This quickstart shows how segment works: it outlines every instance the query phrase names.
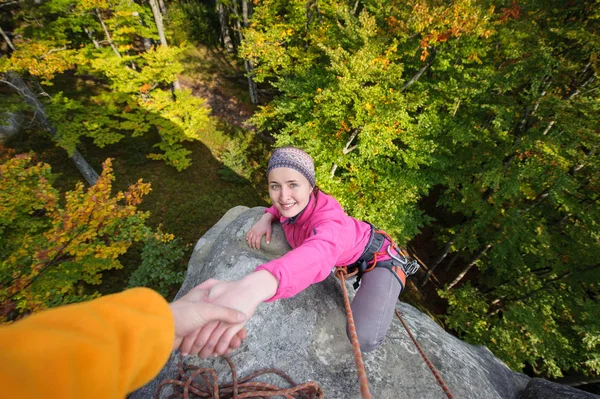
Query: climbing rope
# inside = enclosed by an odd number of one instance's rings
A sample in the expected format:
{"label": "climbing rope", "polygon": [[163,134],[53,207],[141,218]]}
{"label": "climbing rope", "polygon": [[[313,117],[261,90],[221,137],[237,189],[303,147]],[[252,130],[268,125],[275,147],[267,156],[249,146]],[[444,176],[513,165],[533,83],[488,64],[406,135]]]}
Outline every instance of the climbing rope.
{"label": "climbing rope", "polygon": [[[219,399],[267,398],[281,396],[287,399],[324,399],[324,393],[317,383],[311,381],[303,384],[296,384],[293,379],[281,370],[272,368],[257,371],[246,377],[238,379],[235,365],[229,357],[223,356],[232,371],[232,382],[220,385],[215,371],[211,368],[203,368],[193,365],[184,365],[181,354],[178,361],[178,378],[164,380],[158,387],[153,398],[158,399],[164,387],[171,385],[174,391],[168,398],[180,398],[189,399],[196,398]],[[264,374],[275,374],[287,381],[292,386],[282,389],[270,384],[251,380]]]}
{"label": "climbing rope", "polygon": [[[367,377],[357,336],[350,304],[345,283],[345,279],[358,273],[357,269],[348,275],[347,267],[336,267],[335,275],[341,280],[342,291],[344,295],[344,299],[348,321],[349,331],[355,357],[355,361],[360,384],[361,392],[363,399],[372,397],[369,390]],[[454,399],[450,390],[438,371],[429,359],[403,319],[399,311],[395,309],[396,315],[406,330],[425,362],[429,367],[441,388],[449,399]],[[396,244],[386,234],[392,245]],[[375,253],[375,264],[377,260],[376,256],[380,253]],[[373,266],[368,269],[364,272],[371,270],[375,267]]]}
{"label": "climbing rope", "polygon": [[395,310],[396,316],[400,321],[409,335],[409,336],[417,348],[422,357],[432,372],[438,383],[443,390],[446,395],[449,399],[454,399],[454,398],[448,387],[438,371],[433,364],[429,359],[416,339],[403,319],[401,313],[396,308]]}
{"label": "climbing rope", "polygon": [[369,399],[372,397],[370,393],[367,376],[357,335],[352,312],[345,283],[346,278],[352,276],[358,272],[355,271],[349,275],[345,267],[337,267],[335,274],[340,280],[343,293],[345,306],[348,322],[348,326],[354,354],[356,367],[360,386],[361,395],[363,399]]}

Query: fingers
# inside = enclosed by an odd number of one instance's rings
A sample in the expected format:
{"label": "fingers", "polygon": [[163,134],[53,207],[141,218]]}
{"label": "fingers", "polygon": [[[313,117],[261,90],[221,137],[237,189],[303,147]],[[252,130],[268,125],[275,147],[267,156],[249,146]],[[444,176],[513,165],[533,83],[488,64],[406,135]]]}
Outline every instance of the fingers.
{"label": "fingers", "polygon": [[240,347],[242,342],[247,336],[247,332],[246,328],[242,328],[232,339],[229,345],[229,349],[225,351],[225,354],[230,353],[232,349],[236,349]]}
{"label": "fingers", "polygon": [[269,244],[270,244],[271,238],[272,230],[270,227],[268,230],[267,228],[266,237],[266,243]]}
{"label": "fingers", "polygon": [[255,235],[254,240],[254,248],[256,249],[260,249],[260,243],[262,235]]}
{"label": "fingers", "polygon": [[197,311],[201,317],[203,319],[207,321],[216,320],[225,322],[231,324],[237,324],[242,322],[246,320],[246,315],[238,310],[209,303],[202,303],[197,309]]}
{"label": "fingers", "polygon": [[179,348],[181,353],[184,355],[188,355],[188,354],[192,353],[192,348],[202,329],[198,329],[200,330],[195,331],[184,337],[181,344]]}
{"label": "fingers", "polygon": [[[216,345],[212,344],[206,347],[206,351],[202,351],[202,350],[210,338],[206,339],[209,331],[214,332],[213,326],[209,326],[201,337],[202,330],[198,330],[190,334],[184,338],[179,348],[183,355],[196,354],[202,357],[208,357],[214,354],[225,355],[229,354],[232,350],[240,347],[243,341],[247,336],[247,332],[246,328],[241,328],[231,339],[228,346],[224,351],[219,344],[220,338]],[[214,350],[215,346],[219,347],[219,350]],[[209,349],[213,347],[213,351]]]}
{"label": "fingers", "polygon": [[[200,353],[203,349],[210,338],[213,332],[218,326],[220,322],[214,321],[208,324],[203,328],[202,328],[191,346],[189,351],[187,352],[182,351],[182,353],[197,354],[201,357]],[[208,353],[207,357],[213,353]]]}
{"label": "fingers", "polygon": [[217,351],[218,354],[223,355],[229,351],[239,348],[241,345],[242,341],[237,334],[232,339],[229,345],[229,348],[226,349],[224,353],[220,353]]}
{"label": "fingers", "polygon": [[254,248],[254,233],[253,235],[252,231],[249,231],[247,235],[246,234],[246,238],[248,245],[252,248]]}
{"label": "fingers", "polygon": [[260,248],[260,243],[261,235],[255,234],[250,232],[247,236],[247,240],[248,244],[251,248],[258,249]]}
{"label": "fingers", "polygon": [[272,229],[270,225],[265,230],[257,231],[251,229],[246,235],[246,241],[250,247],[256,249],[260,249],[260,245],[262,237],[266,234],[266,244],[270,244]]}
{"label": "fingers", "polygon": [[[216,346],[220,344],[222,337],[223,333],[227,330],[227,326],[220,323],[212,332],[206,341],[204,345],[198,354],[199,358],[207,358],[215,354],[215,350]],[[226,350],[229,346],[229,343],[231,339],[226,342]]]}
{"label": "fingers", "polygon": [[[233,347],[232,340],[235,338],[239,339],[237,334],[239,330],[236,326],[232,326],[223,332],[219,339],[217,344],[214,348],[214,353],[221,355],[225,353],[230,347]],[[241,345],[241,338],[239,341]]]}

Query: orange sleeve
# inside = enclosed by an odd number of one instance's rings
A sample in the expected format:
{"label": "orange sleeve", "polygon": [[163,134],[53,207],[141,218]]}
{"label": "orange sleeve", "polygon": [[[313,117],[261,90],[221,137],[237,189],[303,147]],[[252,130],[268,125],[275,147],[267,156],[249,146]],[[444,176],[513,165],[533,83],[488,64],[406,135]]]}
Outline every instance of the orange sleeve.
{"label": "orange sleeve", "polygon": [[174,340],[174,323],[168,303],[158,293],[146,288],[136,288],[121,293],[105,296],[85,303],[70,305],[42,312],[10,325],[0,327],[0,385],[3,397],[12,398],[87,398],[91,399],[124,398],[126,394],[140,387],[153,378],[160,371],[170,354]]}

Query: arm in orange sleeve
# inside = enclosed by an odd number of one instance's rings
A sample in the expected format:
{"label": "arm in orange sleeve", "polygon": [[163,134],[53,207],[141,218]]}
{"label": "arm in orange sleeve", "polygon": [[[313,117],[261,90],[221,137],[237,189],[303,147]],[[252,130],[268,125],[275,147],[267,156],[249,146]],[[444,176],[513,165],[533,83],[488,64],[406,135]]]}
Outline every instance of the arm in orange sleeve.
{"label": "arm in orange sleeve", "polygon": [[173,317],[167,301],[157,293],[147,288],[136,288],[117,294],[109,295],[84,303],[76,304],[41,312],[10,325],[0,327],[0,385],[3,397],[12,398],[124,398],[126,394],[140,387],[153,378],[161,369],[169,357],[173,345],[175,333]]}

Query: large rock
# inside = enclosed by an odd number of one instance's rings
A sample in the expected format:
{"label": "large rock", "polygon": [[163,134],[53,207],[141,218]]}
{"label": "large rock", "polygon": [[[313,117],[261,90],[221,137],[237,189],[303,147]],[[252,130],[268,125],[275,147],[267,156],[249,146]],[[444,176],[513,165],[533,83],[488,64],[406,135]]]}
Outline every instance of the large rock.
{"label": "large rock", "polygon": [[[245,376],[256,370],[271,367],[282,369],[298,382],[316,381],[324,390],[326,398],[361,398],[352,349],[345,332],[346,319],[340,282],[332,275],[323,282],[312,286],[294,298],[262,304],[247,325],[248,336],[241,348],[234,352],[231,357],[238,370],[238,376]],[[530,379],[522,374],[513,372],[484,347],[470,345],[448,334],[430,318],[409,305],[399,302],[398,307],[405,315],[405,320],[428,356],[439,371],[455,398],[484,399],[517,399]],[[236,207],[232,209],[198,241],[190,261],[185,281],[177,296],[182,296],[194,286],[209,278],[231,280],[240,278],[253,271],[256,266],[281,255],[289,249],[282,230],[276,224],[270,245],[261,250],[253,250],[245,243],[245,234],[263,213],[263,208]],[[399,321],[395,319],[384,344],[378,349],[363,356],[373,398],[403,398],[442,399],[445,395]],[[133,394],[132,398],[151,398],[160,380],[176,377],[177,356],[173,355],[157,378]],[[221,359],[201,360],[196,357],[187,357],[185,361],[216,369],[221,381],[231,381],[229,370]],[[279,378],[275,384],[286,387]],[[160,397],[169,396],[166,389]],[[349,282],[349,292],[353,291]]]}
{"label": "large rock", "polygon": [[559,384],[538,378],[532,378],[527,385],[520,399],[598,399],[600,396],[590,393],[568,386]]}

